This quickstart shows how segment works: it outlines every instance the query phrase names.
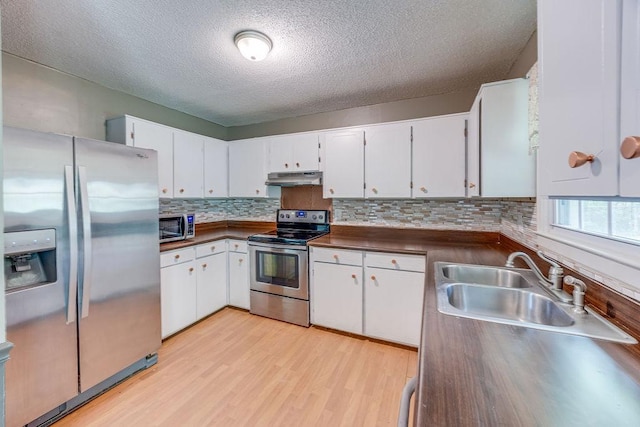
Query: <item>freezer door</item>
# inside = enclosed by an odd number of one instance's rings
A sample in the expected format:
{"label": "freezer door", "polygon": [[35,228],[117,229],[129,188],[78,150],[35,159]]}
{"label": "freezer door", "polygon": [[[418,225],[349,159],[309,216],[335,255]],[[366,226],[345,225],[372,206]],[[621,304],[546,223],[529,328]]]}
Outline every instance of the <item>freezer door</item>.
{"label": "freezer door", "polygon": [[[70,258],[69,219],[75,220],[75,212],[69,212],[68,207],[73,208],[73,176],[72,137],[63,136],[4,127],[4,178],[3,183],[5,232],[47,229],[55,229],[55,274],[49,274],[49,279],[55,278],[55,282],[26,288],[15,287],[6,293],[7,339],[15,344],[6,366],[6,426],[24,425],[76,396],[78,392],[77,337],[75,314],[75,279],[70,281],[70,268],[78,257]],[[65,181],[65,165],[70,174]]]}
{"label": "freezer door", "polygon": [[78,215],[80,235],[79,317],[80,390],[84,391],[148,355],[157,352],[161,344],[160,279],[158,226],[157,160],[156,152],[107,142],[74,138],[75,154]]}

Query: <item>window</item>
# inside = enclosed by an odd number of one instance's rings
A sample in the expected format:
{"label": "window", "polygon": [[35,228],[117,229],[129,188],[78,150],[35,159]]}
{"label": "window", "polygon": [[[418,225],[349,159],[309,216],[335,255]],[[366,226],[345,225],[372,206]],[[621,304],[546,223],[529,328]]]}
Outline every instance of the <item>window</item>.
{"label": "window", "polygon": [[640,200],[636,199],[612,200],[561,199],[560,199],[554,199],[553,225],[559,227],[566,228],[598,236],[634,244],[640,245]]}

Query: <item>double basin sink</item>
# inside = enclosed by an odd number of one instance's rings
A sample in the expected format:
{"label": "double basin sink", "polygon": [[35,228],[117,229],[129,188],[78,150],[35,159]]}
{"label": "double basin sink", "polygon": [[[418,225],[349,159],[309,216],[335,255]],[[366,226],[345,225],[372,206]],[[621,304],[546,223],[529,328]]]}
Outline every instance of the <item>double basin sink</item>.
{"label": "double basin sink", "polygon": [[635,339],[587,307],[583,313],[576,312],[572,304],[561,302],[548,291],[531,270],[510,268],[436,262],[435,267],[438,310],[444,314],[475,319],[588,337],[628,344],[637,344]]}

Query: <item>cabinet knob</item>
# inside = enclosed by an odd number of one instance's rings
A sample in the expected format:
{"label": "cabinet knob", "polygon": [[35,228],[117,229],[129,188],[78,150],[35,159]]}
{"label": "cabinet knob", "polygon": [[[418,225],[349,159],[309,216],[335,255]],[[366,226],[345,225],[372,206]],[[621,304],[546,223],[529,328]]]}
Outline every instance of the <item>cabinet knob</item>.
{"label": "cabinet knob", "polygon": [[284,164],[285,168],[288,168],[289,167],[288,163],[286,163]]}
{"label": "cabinet knob", "polygon": [[333,257],[336,261],[338,261],[338,257],[339,258],[337,254],[334,254]]}
{"label": "cabinet knob", "polygon": [[392,259],[391,262],[392,264],[397,265],[397,261],[394,259]]}
{"label": "cabinet knob", "polygon": [[206,264],[202,264],[202,268],[204,269],[207,268],[207,264],[205,263]]}
{"label": "cabinet knob", "polygon": [[240,262],[238,263],[242,263],[243,261],[243,260],[241,257],[238,261]]}
{"label": "cabinet knob", "polygon": [[189,267],[189,272],[193,272],[194,270],[194,269],[192,266],[190,269]]}
{"label": "cabinet knob", "polygon": [[209,189],[209,194],[212,194],[213,193],[213,189]]}
{"label": "cabinet knob", "polygon": [[330,188],[329,191],[331,194],[334,194],[334,189],[332,188]]}
{"label": "cabinet knob", "polygon": [[475,188],[476,186],[477,185],[473,183],[469,183],[469,188]]}
{"label": "cabinet knob", "polygon": [[239,244],[234,244],[235,249],[238,249],[239,248]]}
{"label": "cabinet knob", "polygon": [[375,195],[376,194],[378,193],[378,190],[374,187],[373,186],[372,191]]}
{"label": "cabinet knob", "polygon": [[257,189],[255,190],[256,194],[259,194],[261,192],[259,191],[261,190]]}
{"label": "cabinet knob", "polygon": [[180,257],[179,253],[178,255],[177,253],[174,257],[175,260],[178,260]]}
{"label": "cabinet knob", "polygon": [[375,281],[376,279],[375,275],[372,275],[371,278],[371,280]]}
{"label": "cabinet knob", "polygon": [[592,154],[587,154],[578,151],[574,151],[569,154],[568,163],[571,168],[574,168],[582,166],[587,163],[591,163],[595,160],[595,156]]}
{"label": "cabinet knob", "polygon": [[620,151],[622,156],[626,159],[632,159],[640,157],[640,136],[627,136],[623,141],[620,147]]}
{"label": "cabinet knob", "polygon": [[356,279],[356,274],[353,274],[351,275],[352,279]]}
{"label": "cabinet knob", "polygon": [[180,193],[184,193],[184,189],[181,188],[179,191]]}
{"label": "cabinet knob", "polygon": [[168,189],[167,188],[163,188],[162,191],[162,193],[166,194],[168,191]]}
{"label": "cabinet knob", "polygon": [[426,193],[427,193],[427,189],[425,187],[421,187],[420,190],[421,192]]}
{"label": "cabinet knob", "polygon": [[296,162],[296,167],[300,167],[300,163],[298,162]]}
{"label": "cabinet knob", "polygon": [[210,249],[212,250],[210,251],[215,251],[215,247],[216,248],[214,244],[213,247],[212,245]]}

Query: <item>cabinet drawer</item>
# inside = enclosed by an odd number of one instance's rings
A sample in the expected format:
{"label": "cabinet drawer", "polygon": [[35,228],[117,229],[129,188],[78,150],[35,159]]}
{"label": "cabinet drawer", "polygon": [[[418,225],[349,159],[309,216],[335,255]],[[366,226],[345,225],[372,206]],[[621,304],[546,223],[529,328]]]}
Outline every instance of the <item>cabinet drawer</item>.
{"label": "cabinet drawer", "polygon": [[379,253],[367,252],[365,257],[366,259],[366,267],[373,267],[397,270],[423,272],[425,272],[425,256],[419,255],[407,255],[387,253]]}
{"label": "cabinet drawer", "polygon": [[362,266],[362,252],[358,251],[342,250],[311,247],[313,259],[314,261],[345,265]]}
{"label": "cabinet drawer", "polygon": [[195,256],[195,252],[193,248],[187,248],[163,253],[161,253],[161,268],[173,265],[175,265],[194,260]]}
{"label": "cabinet drawer", "polygon": [[233,252],[246,253],[247,253],[247,241],[241,240],[231,240],[230,238],[229,243],[229,251]]}
{"label": "cabinet drawer", "polygon": [[226,251],[225,240],[218,240],[220,241],[215,241],[204,244],[199,245],[195,247],[196,254],[196,258],[200,258],[206,256],[215,254]]}

